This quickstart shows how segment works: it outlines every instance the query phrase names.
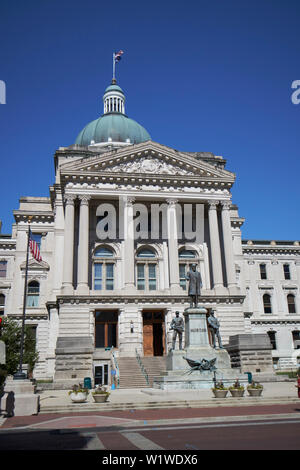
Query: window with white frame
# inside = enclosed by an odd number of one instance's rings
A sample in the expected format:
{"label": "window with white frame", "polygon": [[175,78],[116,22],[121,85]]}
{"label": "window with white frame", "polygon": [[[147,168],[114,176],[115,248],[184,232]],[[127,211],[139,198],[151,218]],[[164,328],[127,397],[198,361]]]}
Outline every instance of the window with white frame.
{"label": "window with white frame", "polygon": [[284,275],[284,279],[286,280],[290,280],[291,278],[290,268],[289,264],[284,264],[283,267]]}
{"label": "window with white frame", "polygon": [[157,290],[157,256],[153,249],[147,248],[142,248],[137,252],[136,259],[136,271],[137,289],[139,290],[150,291]]}
{"label": "window with white frame", "polygon": [[27,307],[38,307],[39,303],[40,286],[38,281],[31,281],[28,283],[27,290],[27,294],[26,303]]}
{"label": "window with white frame", "polygon": [[288,312],[291,314],[297,313],[296,312],[295,296],[292,294],[288,294],[287,296]]}
{"label": "window with white frame", "polygon": [[7,274],[7,261],[5,260],[0,260],[0,278],[6,278]]}
{"label": "window with white frame", "polygon": [[110,248],[105,246],[100,247],[96,248],[93,258],[93,289],[103,291],[110,291],[114,290],[115,261],[115,255],[114,251]]}
{"label": "window with white frame", "polygon": [[186,276],[192,264],[198,264],[199,260],[197,253],[193,250],[181,249],[179,252],[179,271],[180,285],[185,291],[187,288],[187,281]]}
{"label": "window with white frame", "polygon": [[267,314],[271,314],[272,312],[271,295],[266,293],[266,294],[263,295],[263,301],[264,313]]}

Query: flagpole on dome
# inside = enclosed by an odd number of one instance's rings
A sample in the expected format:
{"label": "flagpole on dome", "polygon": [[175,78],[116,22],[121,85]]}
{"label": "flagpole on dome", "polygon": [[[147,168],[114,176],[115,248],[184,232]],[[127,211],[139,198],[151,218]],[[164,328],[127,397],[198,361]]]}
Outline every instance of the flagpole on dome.
{"label": "flagpole on dome", "polygon": [[113,73],[112,84],[116,84],[115,71],[115,65],[118,60],[118,63],[121,59],[121,57],[124,52],[124,51],[121,50],[116,53],[114,51],[113,56]]}
{"label": "flagpole on dome", "polygon": [[29,256],[30,234],[30,222],[33,216],[29,216],[28,218],[29,226],[28,224],[27,244],[26,261],[25,272],[24,291],[23,304],[22,327],[21,333],[20,352],[19,371],[13,375],[14,380],[22,380],[26,379],[26,375],[23,371],[22,373],[23,360],[24,344],[25,322],[26,309],[27,291],[28,266]]}

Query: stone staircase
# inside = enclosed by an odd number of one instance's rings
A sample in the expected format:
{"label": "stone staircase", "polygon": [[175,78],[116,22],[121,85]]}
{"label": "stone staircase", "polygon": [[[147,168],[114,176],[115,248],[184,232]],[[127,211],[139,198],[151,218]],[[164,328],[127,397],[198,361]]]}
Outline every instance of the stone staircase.
{"label": "stone staircase", "polygon": [[153,378],[160,375],[166,368],[166,357],[142,357],[141,360],[144,367],[148,375],[149,384],[148,385],[144,374],[142,373],[141,368],[136,358],[137,357],[119,357],[118,360],[120,379],[120,388],[124,389],[137,388],[143,388],[152,387],[153,382]]}

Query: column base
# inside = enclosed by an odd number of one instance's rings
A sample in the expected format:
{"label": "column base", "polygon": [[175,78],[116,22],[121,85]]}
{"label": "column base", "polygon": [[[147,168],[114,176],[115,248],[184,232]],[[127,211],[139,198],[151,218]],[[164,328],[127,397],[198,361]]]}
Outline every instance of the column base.
{"label": "column base", "polygon": [[78,295],[88,295],[89,293],[89,286],[86,284],[79,284],[76,291]]}
{"label": "column base", "polygon": [[63,284],[62,287],[62,294],[65,295],[73,295],[74,293],[74,288],[72,284]]}
{"label": "column base", "polygon": [[228,295],[228,289],[222,285],[220,284],[221,285],[216,285],[214,286],[214,290],[215,294],[220,295]]}

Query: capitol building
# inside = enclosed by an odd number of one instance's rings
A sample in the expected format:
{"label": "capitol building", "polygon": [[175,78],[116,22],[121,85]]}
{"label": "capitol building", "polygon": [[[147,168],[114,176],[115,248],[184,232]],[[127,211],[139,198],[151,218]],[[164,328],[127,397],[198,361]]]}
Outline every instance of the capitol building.
{"label": "capitol building", "polygon": [[186,275],[191,264],[195,263],[203,281],[200,302],[209,312],[212,308],[220,323],[222,341],[226,348],[234,337],[265,337],[268,341],[272,367],[277,370],[296,367],[300,360],[300,241],[264,240],[245,240],[242,236],[244,218],[239,213],[237,201],[233,201],[231,192],[236,175],[226,169],[226,159],[209,152],[192,152],[177,150],[154,141],[144,127],[126,115],[124,92],[114,79],[103,95],[103,114],[83,128],[72,145],[58,148],[54,155],[55,173],[48,197],[21,197],[14,218],[11,234],[0,234],[0,314],[21,321],[22,317],[27,245],[28,217],[32,216],[30,224],[33,237],[40,247],[42,262],[29,257],[26,306],[26,323],[34,329],[39,359],[34,371],[34,378],[57,382],[83,380],[86,376],[106,384],[111,384],[112,371],[116,371],[121,381],[122,363],[134,365],[131,374],[134,383],[134,371],[139,371],[144,358],[165,358],[172,345],[171,322],[178,310],[182,314],[189,305]]}

